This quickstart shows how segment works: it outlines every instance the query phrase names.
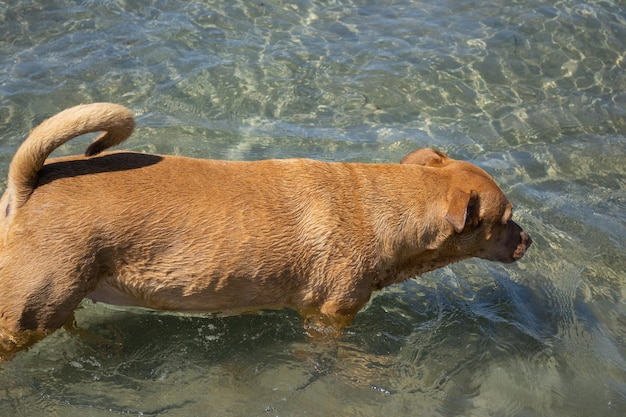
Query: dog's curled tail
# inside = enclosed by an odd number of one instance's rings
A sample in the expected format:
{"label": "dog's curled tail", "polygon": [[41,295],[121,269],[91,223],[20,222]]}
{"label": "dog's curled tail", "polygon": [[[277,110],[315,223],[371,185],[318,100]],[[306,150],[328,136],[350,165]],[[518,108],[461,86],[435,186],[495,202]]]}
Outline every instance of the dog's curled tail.
{"label": "dog's curled tail", "polygon": [[27,201],[35,186],[38,174],[48,156],[59,146],[76,137],[87,133],[103,131],[87,148],[85,155],[90,156],[95,155],[112,146],[119,144],[130,136],[135,126],[134,115],[130,110],[123,106],[110,103],[93,103],[73,107],[65,110],[46,120],[34,129],[18,149],[10,165],[6,192],[9,198],[7,210],[14,210],[20,207]]}

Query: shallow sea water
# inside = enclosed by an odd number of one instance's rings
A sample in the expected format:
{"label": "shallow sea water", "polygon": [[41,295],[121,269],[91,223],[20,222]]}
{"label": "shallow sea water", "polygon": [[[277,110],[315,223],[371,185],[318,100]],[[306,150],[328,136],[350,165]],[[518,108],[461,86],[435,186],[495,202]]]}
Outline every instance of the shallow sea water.
{"label": "shallow sea water", "polygon": [[[90,416],[127,415],[159,416],[626,416],[626,4],[622,1],[386,1],[214,1],[0,0],[0,177],[4,181],[14,149],[37,123],[68,106],[93,101],[114,101],[131,107],[138,117],[138,130],[122,148],[206,158],[247,159],[306,157],[332,161],[396,162],[410,150],[429,145],[489,170],[516,206],[515,218],[533,236],[534,244],[521,262],[505,266],[478,260],[465,261],[379,292],[339,341],[312,343],[305,338],[297,315],[289,310],[231,317],[178,315],[117,308],[86,302],[76,315],[78,333],[61,330],[0,366],[0,416]],[[55,155],[83,153],[89,137],[65,144]]]}

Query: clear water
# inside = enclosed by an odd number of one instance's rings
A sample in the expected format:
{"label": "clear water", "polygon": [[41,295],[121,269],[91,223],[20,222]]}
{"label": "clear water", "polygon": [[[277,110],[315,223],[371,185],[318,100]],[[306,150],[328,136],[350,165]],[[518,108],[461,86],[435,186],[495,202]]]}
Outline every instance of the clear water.
{"label": "clear water", "polygon": [[[393,162],[412,149],[429,145],[488,169],[516,205],[516,218],[533,236],[535,244],[519,264],[504,266],[472,259],[380,292],[338,342],[311,344],[304,336],[296,313],[284,311],[233,317],[192,317],[120,309],[86,303],[76,316],[79,332],[60,331],[0,367],[0,416],[103,416],[107,415],[228,416],[626,416],[626,3],[612,0],[513,1],[459,0],[390,1],[252,1],[0,0],[0,178],[4,179],[12,154],[31,128],[50,115],[78,103],[107,100],[125,104],[137,112],[139,127],[125,149],[211,158],[244,159],[303,156],[326,160]],[[83,153],[88,138],[67,143],[57,154]]]}

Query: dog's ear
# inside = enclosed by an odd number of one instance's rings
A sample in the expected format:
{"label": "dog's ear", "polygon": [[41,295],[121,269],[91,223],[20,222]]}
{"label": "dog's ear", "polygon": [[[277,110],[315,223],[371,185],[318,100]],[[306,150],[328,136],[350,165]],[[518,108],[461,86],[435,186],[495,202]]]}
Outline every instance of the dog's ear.
{"label": "dog's ear", "polygon": [[402,158],[400,162],[402,164],[413,164],[431,167],[442,167],[449,164],[452,160],[448,156],[441,152],[433,149],[428,148],[424,148],[411,152]]}
{"label": "dog's ear", "polygon": [[453,227],[456,233],[461,233],[465,229],[466,225],[476,226],[479,220],[478,217],[478,193],[473,190],[469,192],[457,189],[450,193],[449,198],[449,204],[448,211],[445,218]]}

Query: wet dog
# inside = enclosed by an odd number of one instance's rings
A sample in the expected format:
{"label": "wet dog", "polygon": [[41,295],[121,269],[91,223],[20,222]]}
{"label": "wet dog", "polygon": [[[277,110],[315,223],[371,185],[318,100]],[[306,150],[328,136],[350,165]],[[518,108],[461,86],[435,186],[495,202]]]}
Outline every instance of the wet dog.
{"label": "wet dog", "polygon": [[[102,151],[125,140],[134,130],[134,117],[128,109],[111,103],[96,103],[69,108],[37,126],[16,152],[9,169],[7,188],[0,202],[0,357],[6,358],[63,325],[84,298],[117,305],[194,312],[251,310],[290,307],[299,311],[308,326],[335,329],[345,326],[368,301],[374,291],[471,256],[508,263],[521,259],[532,240],[512,219],[512,205],[487,172],[470,163],[454,160],[437,151],[427,148],[410,153],[398,164],[329,163],[305,159],[246,161],[201,160],[174,156]],[[87,149],[86,155],[45,160],[55,148],[78,135],[103,131]]]}

